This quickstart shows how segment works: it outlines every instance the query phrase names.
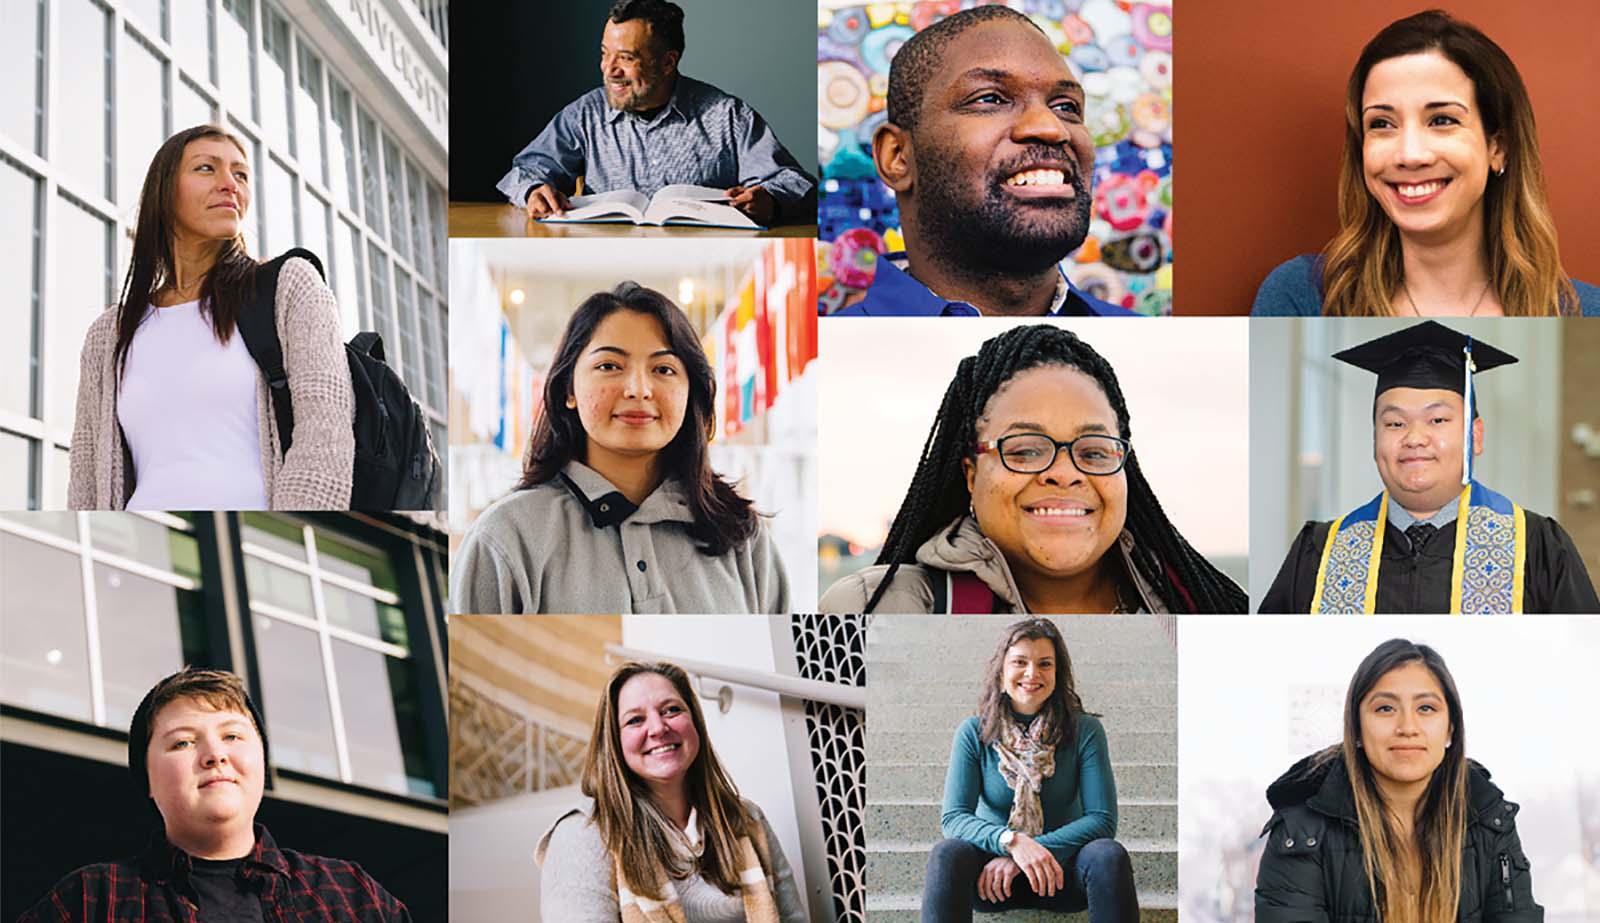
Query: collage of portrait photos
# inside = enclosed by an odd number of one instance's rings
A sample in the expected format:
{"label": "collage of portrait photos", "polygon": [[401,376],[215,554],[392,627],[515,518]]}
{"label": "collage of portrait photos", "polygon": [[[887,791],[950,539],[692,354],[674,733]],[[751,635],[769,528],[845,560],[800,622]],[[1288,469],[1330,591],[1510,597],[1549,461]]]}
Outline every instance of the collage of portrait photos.
{"label": "collage of portrait photos", "polygon": [[1558,923],[1600,920],[1600,77],[1598,0],[1355,0],[1317,5],[1258,0],[0,0],[0,632],[0,922],[37,923],[969,923]]}

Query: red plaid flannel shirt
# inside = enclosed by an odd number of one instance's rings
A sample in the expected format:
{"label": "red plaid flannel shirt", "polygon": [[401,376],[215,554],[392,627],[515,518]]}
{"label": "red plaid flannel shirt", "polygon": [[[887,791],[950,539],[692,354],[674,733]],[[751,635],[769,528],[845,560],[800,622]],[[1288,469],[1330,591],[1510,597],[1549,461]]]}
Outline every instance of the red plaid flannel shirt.
{"label": "red plaid flannel shirt", "polygon": [[[201,923],[195,893],[188,880],[192,865],[190,857],[158,834],[146,852],[135,858],[83,867],[66,876],[43,898],[20,917],[18,923]],[[310,923],[317,920],[350,923],[411,923],[407,909],[353,862],[278,849],[263,824],[255,824],[255,845],[241,866],[241,874],[260,895],[264,916],[269,923]]]}

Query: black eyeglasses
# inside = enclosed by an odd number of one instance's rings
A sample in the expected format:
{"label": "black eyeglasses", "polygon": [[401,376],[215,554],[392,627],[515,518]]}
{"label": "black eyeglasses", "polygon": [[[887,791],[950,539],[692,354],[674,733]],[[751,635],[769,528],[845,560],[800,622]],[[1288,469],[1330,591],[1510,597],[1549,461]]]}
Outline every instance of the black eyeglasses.
{"label": "black eyeglasses", "polygon": [[1099,434],[1084,435],[1075,440],[1059,441],[1041,433],[1020,433],[981,443],[977,447],[977,453],[996,452],[1005,468],[1016,473],[1036,474],[1048,470],[1054,463],[1060,450],[1065,448],[1075,468],[1084,474],[1102,476],[1115,474],[1124,467],[1132,446],[1127,440],[1114,436]]}

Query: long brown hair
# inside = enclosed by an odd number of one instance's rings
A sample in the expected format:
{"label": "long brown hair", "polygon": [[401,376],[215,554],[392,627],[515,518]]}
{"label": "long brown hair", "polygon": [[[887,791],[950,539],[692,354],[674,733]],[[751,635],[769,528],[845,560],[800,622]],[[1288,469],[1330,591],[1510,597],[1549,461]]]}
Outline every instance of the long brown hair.
{"label": "long brown hair", "polygon": [[[226,139],[248,157],[248,150],[241,140],[218,125],[204,124],[181,131],[168,138],[156,151],[147,172],[140,197],[131,260],[118,305],[117,339],[113,355],[119,378],[134,334],[147,313],[152,294],[176,282],[173,242],[176,230],[175,203],[178,173],[187,144],[200,138]],[[258,263],[247,254],[241,226],[241,233],[223,242],[218,257],[202,283],[199,294],[202,310],[208,311],[218,342],[226,343],[233,334],[239,313],[247,304]]]}
{"label": "long brown hair", "polygon": [[[1353,789],[1365,871],[1373,901],[1385,923],[1449,923],[1457,918],[1461,887],[1461,859],[1465,841],[1468,765],[1464,750],[1464,727],[1459,695],[1454,680],[1440,655],[1432,647],[1394,638],[1378,646],[1360,663],[1350,683],[1345,704],[1342,758]],[[1419,662],[1434,676],[1444,694],[1451,726],[1450,745],[1419,803],[1411,844],[1403,842],[1390,810],[1384,805],[1372,768],[1360,746],[1360,704],[1381,678],[1395,668]],[[1408,902],[1401,876],[1402,864],[1411,847],[1422,856],[1417,904]]]}
{"label": "long brown hair", "polygon": [[[627,662],[620,666],[608,682],[597,711],[581,777],[581,792],[595,800],[595,820],[607,851],[620,859],[624,874],[635,892],[654,900],[666,899],[656,890],[662,881],[696,872],[729,895],[737,893],[740,882],[739,838],[750,835],[755,821],[745,809],[736,788],[713,751],[698,698],[684,669],[667,662]],[[651,798],[650,788],[627,767],[621,749],[618,701],[621,688],[628,680],[643,673],[655,673],[671,681],[687,707],[700,742],[700,750],[685,779],[689,803],[696,809],[705,846],[697,868],[685,868],[677,858],[658,813],[644,807]]]}
{"label": "long brown hair", "polygon": [[1555,224],[1549,210],[1532,105],[1522,79],[1508,55],[1477,28],[1434,9],[1395,21],[1366,44],[1349,78],[1345,106],[1346,132],[1339,177],[1340,229],[1322,253],[1323,315],[1384,315],[1403,282],[1403,261],[1399,231],[1369,192],[1364,183],[1362,97],[1370,69],[1384,60],[1415,53],[1438,52],[1456,64],[1471,79],[1486,138],[1498,141],[1505,156],[1503,176],[1490,173],[1483,195],[1490,281],[1507,315],[1577,314],[1577,294],[1561,265]]}
{"label": "long brown hair", "polygon": [[688,531],[704,555],[719,556],[743,544],[756,534],[758,519],[753,506],[711,468],[707,447],[715,429],[716,378],[689,321],[680,308],[661,293],[626,280],[608,292],[597,292],[584,300],[567,324],[544,384],[542,410],[536,420],[517,489],[527,489],[556,478],[569,461],[583,459],[588,441],[578,411],[564,404],[572,392],[575,366],[600,323],[615,311],[629,310],[655,318],[661,325],[672,353],[684,364],[689,391],[686,416],[677,434],[660,453],[664,476],[677,479],[684,490],[693,520]]}
{"label": "long brown hair", "polygon": [[1058,627],[1047,618],[1032,618],[1012,623],[991,657],[978,711],[980,740],[986,747],[1000,740],[1005,723],[1013,721],[1011,700],[1004,690],[1003,679],[1006,654],[1010,647],[1024,640],[1047,639],[1053,644],[1056,663],[1054,690],[1035,720],[1046,721],[1038,737],[1045,746],[1054,748],[1075,740],[1078,716],[1086,712],[1077,693],[1068,650]]}

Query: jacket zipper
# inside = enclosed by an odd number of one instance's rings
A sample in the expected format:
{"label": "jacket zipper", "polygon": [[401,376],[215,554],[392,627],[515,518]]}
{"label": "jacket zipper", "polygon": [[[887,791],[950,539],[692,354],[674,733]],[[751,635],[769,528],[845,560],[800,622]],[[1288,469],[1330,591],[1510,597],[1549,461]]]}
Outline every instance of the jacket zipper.
{"label": "jacket zipper", "polygon": [[1506,912],[1514,909],[1513,891],[1511,886],[1510,865],[1508,854],[1502,853],[1498,856],[1505,907]]}

